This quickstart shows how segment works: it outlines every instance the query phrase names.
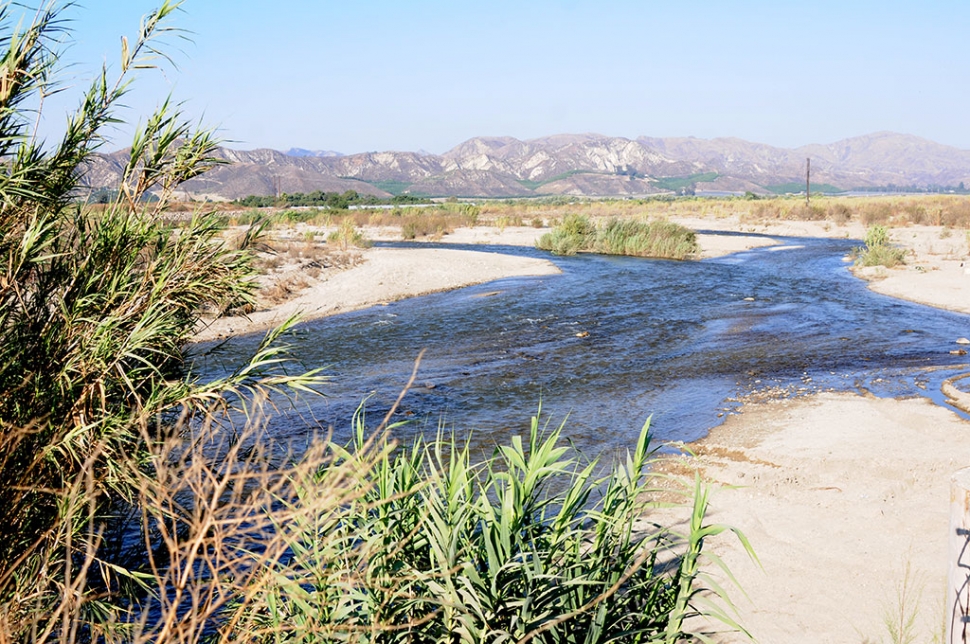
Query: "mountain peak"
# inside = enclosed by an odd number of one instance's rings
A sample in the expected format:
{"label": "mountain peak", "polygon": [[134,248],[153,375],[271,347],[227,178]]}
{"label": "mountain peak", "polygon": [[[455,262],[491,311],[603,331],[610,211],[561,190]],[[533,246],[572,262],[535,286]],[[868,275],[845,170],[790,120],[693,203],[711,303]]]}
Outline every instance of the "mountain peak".
{"label": "mountain peak", "polygon": [[316,157],[320,158],[345,156],[344,154],[336,151],[324,150],[311,150],[293,147],[285,152],[286,156],[301,157]]}

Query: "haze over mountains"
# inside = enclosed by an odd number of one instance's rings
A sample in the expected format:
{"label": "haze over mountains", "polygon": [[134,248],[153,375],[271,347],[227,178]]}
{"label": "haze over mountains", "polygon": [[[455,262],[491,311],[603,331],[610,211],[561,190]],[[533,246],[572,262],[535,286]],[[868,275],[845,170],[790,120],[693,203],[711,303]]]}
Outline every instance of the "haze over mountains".
{"label": "haze over mountains", "polygon": [[[397,194],[472,197],[530,197],[548,195],[606,196],[637,196],[696,190],[759,193],[783,192],[804,185],[806,158],[811,158],[812,184],[820,188],[846,190],[889,186],[936,187],[970,185],[970,152],[909,135],[881,132],[824,145],[814,144],[789,150],[733,138],[627,138],[588,134],[564,134],[523,141],[509,137],[475,137],[440,155],[419,152],[375,152],[345,155],[330,151],[312,151],[295,148],[286,153],[268,149],[245,151],[220,148],[216,155],[231,162],[183,185],[187,196],[199,199],[235,199],[250,195],[347,190],[382,196]],[[85,175],[90,188],[116,187],[128,155],[127,150],[95,157]]]}

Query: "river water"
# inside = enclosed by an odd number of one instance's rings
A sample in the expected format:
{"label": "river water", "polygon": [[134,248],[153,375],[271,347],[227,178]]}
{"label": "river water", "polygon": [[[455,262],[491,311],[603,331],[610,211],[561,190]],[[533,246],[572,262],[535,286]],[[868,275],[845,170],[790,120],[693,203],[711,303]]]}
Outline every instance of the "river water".
{"label": "river water", "polygon": [[[304,323],[288,340],[305,367],[324,367],[332,379],[323,398],[282,405],[270,425],[276,437],[297,440],[332,428],[338,441],[348,439],[352,414],[364,398],[371,426],[380,422],[408,380],[419,352],[425,351],[414,387],[406,394],[394,419],[409,421],[395,432],[402,438],[415,432],[432,433],[441,428],[489,445],[525,429],[541,403],[543,417],[555,425],[565,420],[567,437],[583,452],[592,455],[629,448],[648,416],[657,439],[690,441],[701,437],[737,406],[738,397],[765,390],[797,394],[823,390],[867,390],[879,396],[927,395],[940,403],[939,382],[967,366],[967,357],[950,354],[956,338],[970,335],[970,317],[913,304],[874,293],[850,274],[844,258],[859,241],[793,238],[771,246],[714,259],[684,262],[590,255],[556,258],[530,248],[474,246],[469,249],[550,258],[564,271],[561,275],[508,279]],[[196,368],[205,376],[219,376],[251,351],[260,337],[252,336],[197,348]]]}

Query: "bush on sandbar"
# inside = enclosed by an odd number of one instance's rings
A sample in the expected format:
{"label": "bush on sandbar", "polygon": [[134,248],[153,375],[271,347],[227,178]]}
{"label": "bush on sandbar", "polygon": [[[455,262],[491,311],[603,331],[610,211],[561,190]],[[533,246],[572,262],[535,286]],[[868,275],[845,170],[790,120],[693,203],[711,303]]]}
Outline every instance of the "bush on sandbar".
{"label": "bush on sandbar", "polygon": [[855,264],[862,267],[883,266],[891,268],[904,263],[906,253],[904,249],[892,246],[889,240],[889,233],[887,227],[880,225],[872,225],[867,230],[865,240],[865,246],[855,250]]}
{"label": "bush on sandbar", "polygon": [[595,227],[586,216],[568,214],[559,225],[541,237],[537,243],[537,248],[561,255],[570,255],[580,252],[593,252],[606,254],[671,259],[687,259],[696,254],[698,247],[695,233],[683,226],[664,220],[645,221],[628,219],[611,219],[603,227]]}

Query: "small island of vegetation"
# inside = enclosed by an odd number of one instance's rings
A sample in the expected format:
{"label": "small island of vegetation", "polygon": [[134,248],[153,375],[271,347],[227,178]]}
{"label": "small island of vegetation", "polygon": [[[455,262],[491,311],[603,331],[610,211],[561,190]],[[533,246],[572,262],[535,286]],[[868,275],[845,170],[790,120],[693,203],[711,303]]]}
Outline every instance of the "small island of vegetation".
{"label": "small island of vegetation", "polygon": [[536,244],[539,249],[547,250],[560,255],[570,255],[580,252],[593,252],[606,254],[671,259],[686,259],[692,257],[698,249],[695,233],[686,227],[664,220],[647,221],[626,219],[611,219],[601,226],[597,226],[585,215],[567,214],[552,231],[543,235]]}

